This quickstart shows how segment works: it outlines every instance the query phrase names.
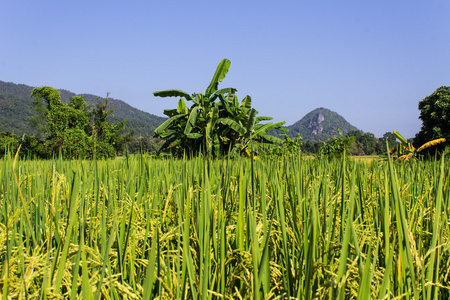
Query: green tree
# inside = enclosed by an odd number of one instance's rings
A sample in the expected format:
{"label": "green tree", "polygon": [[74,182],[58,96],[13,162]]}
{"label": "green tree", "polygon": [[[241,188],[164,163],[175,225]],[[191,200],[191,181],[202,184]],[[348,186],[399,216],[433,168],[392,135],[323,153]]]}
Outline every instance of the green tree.
{"label": "green tree", "polygon": [[84,151],[80,151],[80,147],[86,143],[87,137],[85,129],[89,124],[89,120],[82,111],[61,102],[59,91],[51,87],[44,87],[36,88],[32,91],[32,95],[37,112],[41,114],[36,117],[41,119],[41,127],[45,134],[46,139],[45,146],[50,152],[55,154],[62,153],[65,157],[72,155],[81,156],[85,155]]}
{"label": "green tree", "polygon": [[360,139],[360,141],[364,155],[371,155],[375,153],[376,152],[376,148],[377,140],[373,133],[367,132],[365,132]]}
{"label": "green tree", "polygon": [[391,132],[387,132],[383,135],[382,139],[386,144],[386,140],[390,149],[392,147],[396,144],[396,139],[395,135]]}
{"label": "green tree", "polygon": [[386,154],[386,141],[388,145],[389,150],[390,149],[396,145],[397,143],[395,135],[391,132],[385,132],[382,137],[377,140],[376,147],[376,154],[381,155]]}
{"label": "green tree", "polygon": [[133,154],[142,153],[156,153],[159,148],[161,147],[164,142],[160,139],[159,139],[152,137],[133,137],[131,141],[127,144],[127,148],[128,152]]}
{"label": "green tree", "polygon": [[349,153],[349,148],[351,144],[355,142],[355,137],[351,136],[343,136],[339,127],[339,132],[340,136],[338,137],[334,136],[324,145],[320,148],[319,153],[320,156],[325,157],[331,158],[336,157],[340,157],[344,155],[348,155]]}
{"label": "green tree", "polygon": [[44,143],[38,137],[26,134],[25,133],[20,141],[21,146],[19,154],[23,157],[30,158],[47,158],[47,154],[43,151]]}
{"label": "green tree", "polygon": [[[191,95],[181,90],[168,90],[155,92],[154,96],[165,97],[180,97],[177,108],[164,110],[169,119],[159,126],[155,131],[155,136],[165,140],[161,150],[169,149],[174,155],[181,155],[185,153],[189,155],[195,155],[203,151],[208,155],[217,156],[231,152],[244,151],[251,140],[257,140],[265,147],[273,143],[282,143],[281,139],[265,134],[272,129],[281,127],[285,122],[259,124],[259,122],[273,119],[268,117],[257,117],[257,111],[251,107],[251,97],[247,96],[240,102],[235,94],[237,90],[233,88],[218,89],[219,82],[222,82],[228,72],[231,62],[224,58],[218,66],[212,79],[204,94],[200,93]],[[189,109],[186,104],[185,100],[194,102]]]}
{"label": "green tree", "polygon": [[2,157],[8,153],[12,155],[14,155],[20,145],[18,136],[10,132],[0,132],[0,157]]}
{"label": "green tree", "polygon": [[69,104],[66,104],[61,101],[59,91],[51,87],[45,87],[35,88],[32,92],[33,101],[37,115],[32,118],[33,123],[40,128],[45,137],[44,149],[51,155],[59,155],[60,152],[65,158],[78,157],[91,157],[95,154],[98,157],[114,157],[116,154],[116,150],[123,146],[127,140],[122,134],[126,121],[112,124],[106,120],[106,117],[112,113],[112,110],[107,110],[107,100],[103,103],[99,103],[95,109],[91,112],[91,107],[87,105],[83,97],[78,96],[72,97]]}
{"label": "green tree", "polygon": [[361,143],[361,139],[363,135],[362,131],[358,130],[351,130],[353,131],[349,131],[346,135],[348,137],[353,137],[354,141],[354,142],[349,145],[348,150],[349,154],[355,156],[364,155],[363,147]]}
{"label": "green tree", "polygon": [[113,109],[108,110],[108,94],[104,102],[98,101],[95,108],[92,112],[93,120],[92,132],[93,138],[97,143],[97,146],[106,147],[113,147],[114,151],[119,152],[123,152],[125,148],[127,143],[131,141],[133,133],[134,132],[130,132],[124,135],[124,129],[127,123],[127,119],[120,122],[116,122],[113,124],[106,119],[114,113]]}
{"label": "green tree", "polygon": [[34,88],[31,95],[33,99],[34,110],[37,114],[30,118],[34,126],[38,128],[41,133],[45,136],[49,137],[53,135],[57,132],[56,126],[53,126],[52,123],[59,123],[57,116],[58,111],[63,104],[61,102],[59,93],[56,89],[49,87]]}
{"label": "green tree", "polygon": [[325,144],[323,141],[315,141],[307,140],[307,141],[301,144],[301,151],[305,153],[312,154],[317,154],[320,150]]}
{"label": "green tree", "polygon": [[299,133],[297,137],[298,138],[292,138],[292,139],[287,135],[285,133],[284,138],[282,143],[280,146],[276,147],[267,153],[269,155],[283,156],[281,155],[290,156],[296,156],[300,154],[301,153],[302,139]]}
{"label": "green tree", "polygon": [[444,138],[448,141],[441,146],[434,148],[441,151],[443,147],[448,146],[448,142],[450,139],[450,87],[446,86],[442,86],[430,95],[420,101],[418,107],[420,111],[419,117],[422,121],[422,126],[420,131],[415,135],[414,144],[418,145],[426,143],[427,141]]}
{"label": "green tree", "polygon": [[352,130],[345,135],[348,137],[353,137],[355,142],[350,145],[349,150],[350,155],[371,155],[376,153],[377,141],[373,133],[368,132],[364,133],[359,130]]}

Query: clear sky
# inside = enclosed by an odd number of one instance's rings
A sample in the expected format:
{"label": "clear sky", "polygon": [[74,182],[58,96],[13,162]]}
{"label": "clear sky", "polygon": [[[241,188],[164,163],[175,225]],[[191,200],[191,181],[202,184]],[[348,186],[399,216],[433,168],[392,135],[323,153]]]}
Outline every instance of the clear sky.
{"label": "clear sky", "polygon": [[235,87],[239,100],[249,94],[259,114],[273,117],[275,122],[285,120],[289,126],[317,107],[325,107],[340,114],[353,125],[378,137],[388,131],[397,130],[406,137],[413,137],[420,129],[418,102],[441,86],[450,84],[450,0],[323,0],[271,1],[257,0],[205,1],[171,0],[149,1],[84,0],[74,1],[50,0],[2,0],[0,8],[0,80],[36,86],[51,86],[79,93],[87,93],[120,99],[141,110],[162,116],[164,108],[174,108],[177,102],[176,98],[157,98],[152,95],[154,91],[175,88],[191,93],[205,91],[221,58],[228,58],[231,62],[230,72],[219,87]]}

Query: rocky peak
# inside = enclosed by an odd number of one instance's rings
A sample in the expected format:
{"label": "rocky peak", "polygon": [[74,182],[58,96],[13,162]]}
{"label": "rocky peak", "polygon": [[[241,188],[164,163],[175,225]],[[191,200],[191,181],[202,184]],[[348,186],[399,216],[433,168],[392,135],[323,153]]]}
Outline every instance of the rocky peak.
{"label": "rocky peak", "polygon": [[316,135],[321,134],[323,131],[323,124],[320,124],[325,120],[325,116],[321,113],[323,112],[319,111],[318,114],[312,117],[311,118],[309,122],[308,128],[310,128],[312,129],[311,134]]}

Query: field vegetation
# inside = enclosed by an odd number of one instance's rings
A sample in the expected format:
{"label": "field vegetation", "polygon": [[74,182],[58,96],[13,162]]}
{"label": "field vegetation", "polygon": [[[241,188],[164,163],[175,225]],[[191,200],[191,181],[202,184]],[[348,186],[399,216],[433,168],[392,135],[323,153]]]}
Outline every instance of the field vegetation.
{"label": "field vegetation", "polygon": [[143,155],[117,160],[19,160],[8,156],[0,161],[0,289],[4,299],[282,299],[446,299],[450,297],[450,210],[449,165],[445,160],[398,162],[392,160],[352,161],[344,157],[337,159],[303,159],[300,155],[266,157],[256,160],[242,157],[235,159],[163,159]]}

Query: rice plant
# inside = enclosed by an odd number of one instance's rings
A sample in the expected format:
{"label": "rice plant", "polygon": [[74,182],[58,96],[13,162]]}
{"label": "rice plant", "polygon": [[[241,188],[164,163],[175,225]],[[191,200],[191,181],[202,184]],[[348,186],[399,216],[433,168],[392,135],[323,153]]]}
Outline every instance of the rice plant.
{"label": "rice plant", "polygon": [[9,156],[0,161],[0,287],[3,299],[299,299],[447,299],[450,295],[450,214],[449,164],[443,159],[431,162],[415,161],[399,164],[391,160],[363,162],[341,159],[332,160],[306,159],[299,157],[276,157],[254,160],[249,158],[204,160],[200,158],[172,160],[141,155],[119,160],[21,160]]}

